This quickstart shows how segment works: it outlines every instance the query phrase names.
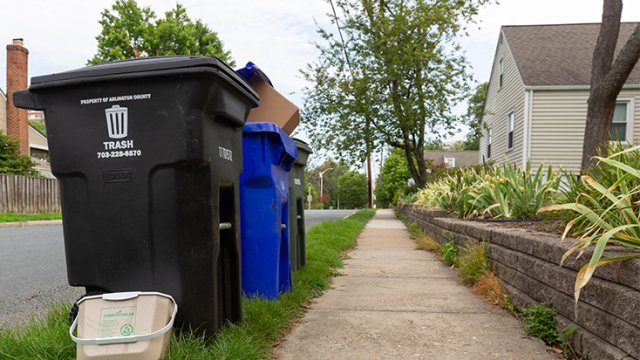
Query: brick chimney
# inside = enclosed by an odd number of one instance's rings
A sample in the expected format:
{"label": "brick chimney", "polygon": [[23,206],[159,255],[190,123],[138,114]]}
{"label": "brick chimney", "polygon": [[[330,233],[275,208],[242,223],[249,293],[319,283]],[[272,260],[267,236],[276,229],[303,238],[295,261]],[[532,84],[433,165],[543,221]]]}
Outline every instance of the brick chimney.
{"label": "brick chimney", "polygon": [[13,39],[13,43],[6,46],[7,54],[7,80],[6,78],[7,96],[6,110],[7,118],[7,135],[19,141],[20,145],[20,153],[23,155],[29,155],[28,122],[28,113],[26,109],[20,109],[15,107],[13,103],[13,91],[22,90],[28,88],[28,51],[23,45],[23,38]]}

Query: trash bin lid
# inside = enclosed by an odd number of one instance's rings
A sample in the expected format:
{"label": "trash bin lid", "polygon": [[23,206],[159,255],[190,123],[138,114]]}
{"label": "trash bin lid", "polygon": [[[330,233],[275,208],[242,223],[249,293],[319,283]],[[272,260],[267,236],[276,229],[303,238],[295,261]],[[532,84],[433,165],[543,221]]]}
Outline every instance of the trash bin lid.
{"label": "trash bin lid", "polygon": [[256,65],[250,61],[244,66],[246,67],[236,70],[239,75],[247,81],[250,81],[253,77],[258,77],[267,83],[272,87],[274,86],[266,74]]}
{"label": "trash bin lid", "polygon": [[313,152],[310,146],[305,142],[301,140],[296,138],[292,138],[297,148],[297,155],[298,155],[295,161],[295,165],[296,164],[304,166],[307,164],[307,160],[310,154],[314,153]]}
{"label": "trash bin lid", "polygon": [[228,79],[230,84],[247,95],[253,103],[257,105],[259,98],[253,89],[236,73],[222,61],[216,58],[201,56],[163,56],[157,57],[142,58],[103,63],[64,72],[41,76],[32,76],[30,90],[39,90],[47,88],[80,84],[84,83],[160,75],[168,75],[178,72],[183,69],[190,69],[201,68],[205,71],[217,72]]}
{"label": "trash bin lid", "polygon": [[243,133],[274,133],[279,137],[283,150],[290,160],[291,163],[285,162],[284,167],[288,171],[293,163],[297,156],[297,151],[296,146],[293,140],[281,129],[277,125],[273,123],[267,122],[254,122],[252,123],[246,123],[243,129]]}
{"label": "trash bin lid", "polygon": [[301,149],[309,153],[310,154],[314,153],[313,152],[310,146],[304,141],[297,138],[292,138],[292,139],[295,143],[298,149]]}

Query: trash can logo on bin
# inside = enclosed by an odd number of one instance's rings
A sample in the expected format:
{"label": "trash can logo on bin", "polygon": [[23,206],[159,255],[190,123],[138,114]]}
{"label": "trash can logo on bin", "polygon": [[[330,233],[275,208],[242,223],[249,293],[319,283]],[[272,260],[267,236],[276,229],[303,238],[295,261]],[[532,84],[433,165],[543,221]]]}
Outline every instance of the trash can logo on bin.
{"label": "trash can logo on bin", "polygon": [[105,109],[105,112],[109,137],[115,139],[119,139],[124,138],[128,136],[128,107],[121,107],[118,105],[114,105],[110,108]]}

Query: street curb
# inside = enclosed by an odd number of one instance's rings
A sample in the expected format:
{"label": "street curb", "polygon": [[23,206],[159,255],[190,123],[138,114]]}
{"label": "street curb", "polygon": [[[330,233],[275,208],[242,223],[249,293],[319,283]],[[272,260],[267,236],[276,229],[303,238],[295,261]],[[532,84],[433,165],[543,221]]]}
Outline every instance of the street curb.
{"label": "street curb", "polygon": [[62,220],[38,220],[38,221],[16,222],[12,222],[0,223],[0,228],[13,228],[24,227],[39,226],[56,225],[60,225],[62,224]]}

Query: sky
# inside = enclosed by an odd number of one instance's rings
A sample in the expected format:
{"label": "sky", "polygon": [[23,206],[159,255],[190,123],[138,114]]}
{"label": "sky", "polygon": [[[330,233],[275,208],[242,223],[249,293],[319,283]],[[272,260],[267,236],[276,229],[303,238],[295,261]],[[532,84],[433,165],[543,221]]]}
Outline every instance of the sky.
{"label": "sky", "polygon": [[[306,84],[298,72],[319,55],[313,43],[319,41],[316,31],[318,25],[332,30],[328,14],[332,10],[327,0],[235,0],[231,1],[181,0],[191,18],[200,19],[218,34],[238,65],[242,66],[248,61],[253,61],[270,77],[276,89],[290,98],[297,106],[302,106],[301,90]],[[114,0],[24,0],[18,1],[0,0],[2,15],[0,22],[0,88],[6,89],[6,48],[2,43],[9,44],[13,38],[24,38],[25,45],[29,50],[29,77],[69,70],[85,66],[87,60],[95,54],[97,45],[95,38],[101,30],[98,22],[102,10],[110,7]],[[501,25],[511,25],[600,22],[602,10],[602,0],[501,0],[482,9],[477,16],[478,23],[470,27],[469,37],[460,41],[472,69],[473,75],[477,82],[488,81],[499,31]],[[138,0],[138,5],[151,7],[159,17],[175,6],[176,0]],[[640,0],[624,0],[623,21],[640,21]],[[464,111],[464,106],[458,106],[456,111]],[[454,138],[464,138],[464,131]]]}

